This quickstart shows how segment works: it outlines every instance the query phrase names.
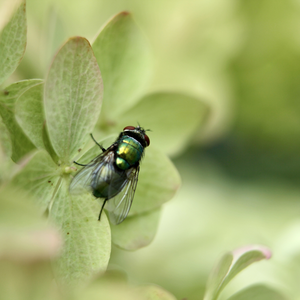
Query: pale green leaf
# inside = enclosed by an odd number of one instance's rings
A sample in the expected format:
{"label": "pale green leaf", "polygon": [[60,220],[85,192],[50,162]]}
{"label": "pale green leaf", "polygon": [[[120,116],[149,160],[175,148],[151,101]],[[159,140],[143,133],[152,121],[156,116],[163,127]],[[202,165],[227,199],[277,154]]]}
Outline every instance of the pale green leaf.
{"label": "pale green leaf", "polygon": [[136,250],[143,247],[149,245],[152,241],[156,233],[158,227],[160,216],[161,209],[155,210],[147,213],[136,215],[137,216],[127,217],[120,225],[111,225],[112,237],[112,242],[117,246],[126,250]]}
{"label": "pale green leaf", "polygon": [[0,21],[0,31],[2,31],[0,34],[0,85],[12,74],[19,64],[24,54],[26,46],[26,35],[27,31],[26,18],[26,1],[13,1],[11,0],[7,2],[5,7],[1,8]]}
{"label": "pale green leaf", "polygon": [[3,157],[4,156],[11,157],[12,153],[12,149],[10,137],[9,132],[6,127],[2,119],[1,114],[0,116],[0,150],[2,154],[2,159]]}
{"label": "pale green leaf", "polygon": [[37,148],[44,148],[43,135],[43,124],[45,119],[43,111],[43,83],[38,83],[37,85],[33,86],[23,93],[17,100],[15,104],[15,116],[18,123],[25,133],[30,139]]}
{"label": "pale green leaf", "polygon": [[128,282],[128,275],[125,270],[121,267],[117,265],[113,264],[110,264],[105,272],[106,273],[101,273],[95,276],[93,282],[92,280],[92,284],[102,285],[103,284],[104,285],[112,283],[127,284]]}
{"label": "pale green leaf", "polygon": [[105,90],[103,107],[100,122],[103,126],[110,125],[111,122],[116,122],[120,113],[126,110],[135,103],[143,93],[148,82],[151,71],[151,59],[148,45],[143,34],[133,20],[131,14],[127,12],[121,12],[114,17],[106,24],[97,37],[93,44],[93,49],[102,74]]}
{"label": "pale green leaf", "polygon": [[263,246],[245,246],[247,247],[242,247],[237,249],[232,252],[234,260],[229,272],[223,282],[223,286],[227,285],[236,275],[248,266],[253,263],[259,261],[263,259],[269,259],[272,255],[270,250],[267,248]]}
{"label": "pale green leaf", "polygon": [[53,292],[53,276],[47,260],[41,260],[23,263],[19,263],[9,260],[0,260],[0,281],[1,299],[6,300],[61,300],[64,298],[58,296],[57,293]]}
{"label": "pale green leaf", "polygon": [[76,37],[69,40],[57,53],[51,66],[45,84],[45,92],[44,105],[46,118],[46,122],[50,140],[54,150],[64,163],[68,163],[75,155],[80,147],[81,149],[89,137],[88,136],[92,131],[96,123],[100,113],[103,90],[101,75],[99,68],[91,47],[88,41],[81,37]]}
{"label": "pale green leaf", "polygon": [[162,288],[158,286],[152,285],[132,286],[132,284],[127,284],[127,282],[124,278],[124,274],[114,272],[108,275],[109,271],[103,276],[99,277],[90,284],[87,287],[81,294],[78,294],[78,298],[75,299],[82,299],[97,300],[101,299],[118,300],[170,300],[176,300],[176,298],[167,291]]}
{"label": "pale green leaf", "polygon": [[139,291],[131,286],[116,282],[99,282],[98,281],[90,285],[80,293],[77,293],[75,300],[81,300],[83,299],[94,300],[148,300],[148,298],[143,296]]}
{"label": "pale green leaf", "polygon": [[233,255],[230,253],[226,253],[221,259],[218,263],[218,264],[210,274],[210,276],[207,283],[206,290],[204,298],[204,300],[208,300],[217,299],[219,293],[220,293],[222,286],[222,284],[228,273],[232,264],[233,260]]}
{"label": "pale green leaf", "polygon": [[12,180],[12,184],[17,187],[35,196],[35,201],[43,214],[48,207],[52,197],[57,187],[58,182],[60,173],[60,169],[53,161],[47,152],[43,150],[40,150],[33,154],[31,158],[25,162],[23,168],[16,174]]}
{"label": "pale green leaf", "polygon": [[53,276],[49,267],[49,260],[58,256],[62,245],[62,240],[58,232],[46,219],[41,217],[37,208],[33,204],[34,200],[29,196],[15,190],[15,188],[6,186],[0,190],[0,283],[1,299],[26,299],[37,300],[41,299],[48,300],[54,300],[53,295]]}
{"label": "pale green leaf", "polygon": [[53,227],[49,226],[48,222],[40,216],[38,209],[33,204],[34,200],[27,195],[18,191],[15,191],[14,187],[9,186],[1,189],[0,192],[0,260],[5,259],[28,262],[43,259],[48,259],[49,257],[57,255],[61,244],[61,240],[57,232]]}
{"label": "pale green leaf", "polygon": [[221,292],[224,288],[238,273],[251,264],[257,261],[264,259],[270,259],[271,253],[269,249],[265,247],[261,246],[247,246],[235,250],[235,251],[225,254],[214,270],[211,272],[210,277],[207,283],[206,294],[205,292],[204,300],[216,300]]}
{"label": "pale green leaf", "polygon": [[56,153],[53,148],[53,147],[49,138],[48,132],[46,126],[46,124],[44,124],[42,129],[43,139],[44,146],[47,151],[55,162],[58,164],[60,164],[60,161]]}
{"label": "pale green leaf", "polygon": [[144,285],[146,286],[142,286],[138,289],[141,294],[142,297],[148,300],[176,300],[175,296],[174,296],[170,293],[162,288],[158,286],[152,285]]}
{"label": "pale green leaf", "polygon": [[26,80],[17,82],[7,87],[1,91],[0,96],[0,112],[3,122],[6,126],[9,133],[12,146],[12,159],[16,162],[22,158],[26,154],[35,148],[33,144],[25,134],[22,129],[16,121],[15,116],[15,103],[18,98],[28,89],[33,86],[40,83],[42,80]]}
{"label": "pale green leaf", "polygon": [[161,92],[146,96],[133,107],[119,117],[117,123],[120,128],[130,125],[136,126],[138,121],[144,129],[150,129],[149,135],[151,144],[158,148],[169,155],[177,154],[185,149],[189,145],[192,138],[195,134],[201,130],[201,125],[204,121],[208,111],[207,105],[199,99],[183,94],[175,93]]}
{"label": "pale green leaf", "polygon": [[71,285],[81,284],[85,282],[98,272],[105,271],[110,256],[111,246],[111,237],[109,224],[104,212],[99,223],[98,216],[100,207],[94,199],[92,195],[87,194],[75,196],[69,194],[69,181],[63,178],[60,189],[53,200],[53,204],[50,210],[50,218],[57,224],[64,239],[64,246],[63,251],[60,257],[54,264],[54,272],[60,283]]}
{"label": "pale green leaf", "polygon": [[164,203],[172,199],[181,184],[180,175],[172,162],[165,154],[151,146],[145,149],[145,156],[141,163],[141,168],[139,178],[135,195],[131,209],[129,213],[130,216],[152,210],[159,207]]}
{"label": "pale green leaf", "polygon": [[273,289],[264,285],[258,284],[246,288],[242,290],[231,296],[228,300],[284,300],[287,299],[280,294],[280,293]]}
{"label": "pale green leaf", "polygon": [[15,103],[20,96],[28,89],[42,82],[42,80],[38,79],[33,79],[29,80],[24,80],[17,82],[14,83],[8,86],[1,90],[0,99],[0,103],[2,103],[6,108],[11,110],[14,112]]}

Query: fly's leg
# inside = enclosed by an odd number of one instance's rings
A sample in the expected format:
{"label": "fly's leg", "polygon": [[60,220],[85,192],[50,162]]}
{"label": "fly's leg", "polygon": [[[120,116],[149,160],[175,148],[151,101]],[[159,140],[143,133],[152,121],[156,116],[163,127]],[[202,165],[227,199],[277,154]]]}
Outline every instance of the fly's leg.
{"label": "fly's leg", "polygon": [[107,150],[99,144],[95,139],[92,134],[93,133],[90,134],[94,142],[99,146],[103,153],[104,152]]}
{"label": "fly's leg", "polygon": [[108,199],[105,199],[103,203],[99,214],[98,221],[100,221],[101,215],[105,205]]}
{"label": "fly's leg", "polygon": [[80,166],[86,166],[88,165],[78,163],[75,161],[72,162]]}
{"label": "fly's leg", "polygon": [[[93,140],[100,148],[104,153],[106,150],[106,149],[99,144],[95,139],[92,134],[90,134]],[[73,161],[74,163],[80,166],[86,166],[88,165],[78,163],[75,161]]]}

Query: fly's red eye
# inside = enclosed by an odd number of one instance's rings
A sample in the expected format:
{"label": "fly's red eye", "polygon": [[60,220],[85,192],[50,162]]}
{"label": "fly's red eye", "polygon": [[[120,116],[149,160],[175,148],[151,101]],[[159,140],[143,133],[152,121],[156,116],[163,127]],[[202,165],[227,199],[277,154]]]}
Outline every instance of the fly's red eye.
{"label": "fly's red eye", "polygon": [[123,131],[128,130],[133,130],[136,128],[133,126],[126,126],[123,130]]}
{"label": "fly's red eye", "polygon": [[148,136],[146,135],[144,135],[145,140],[148,147],[150,144],[150,140]]}

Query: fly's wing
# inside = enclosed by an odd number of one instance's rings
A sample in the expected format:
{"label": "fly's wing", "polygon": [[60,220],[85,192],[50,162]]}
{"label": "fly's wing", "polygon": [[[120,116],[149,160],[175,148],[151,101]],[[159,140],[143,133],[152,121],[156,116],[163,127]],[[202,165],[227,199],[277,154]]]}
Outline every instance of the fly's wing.
{"label": "fly's wing", "polygon": [[102,153],[81,169],[75,176],[72,180],[70,184],[69,190],[71,194],[79,194],[87,191],[92,192],[92,188],[91,185],[96,172],[102,168],[104,164],[106,164],[105,160],[106,152],[105,152],[103,153]]}
{"label": "fly's wing", "polygon": [[127,181],[124,186],[120,193],[113,198],[108,201],[105,208],[109,211],[109,218],[112,223],[116,225],[122,222],[127,216],[131,207],[135,192],[137,184],[140,167],[138,167],[129,171]]}

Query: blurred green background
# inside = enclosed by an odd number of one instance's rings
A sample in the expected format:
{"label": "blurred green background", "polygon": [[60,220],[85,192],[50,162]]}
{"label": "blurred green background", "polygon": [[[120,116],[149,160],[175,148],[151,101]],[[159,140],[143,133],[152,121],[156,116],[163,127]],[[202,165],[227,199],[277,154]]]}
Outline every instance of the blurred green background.
{"label": "blurred green background", "polygon": [[54,0],[27,0],[28,29],[28,43],[25,57],[10,81],[28,78],[44,78],[53,56],[62,43],[71,36],[83,36],[92,41],[103,24],[115,14],[123,10],[129,10],[147,37],[154,56],[154,73],[147,91],[179,91],[193,95],[206,102],[211,108],[206,126],[197,132],[187,151],[180,156],[173,159],[181,174],[183,182],[182,188],[174,200],[165,205],[157,237],[149,247],[132,253],[114,249],[112,254],[111,265],[117,264],[127,272],[131,281],[135,283],[151,282],[162,286],[176,295],[178,299],[201,299],[209,271],[223,252],[247,244],[263,244],[271,248],[274,255],[271,261],[252,266],[232,282],[225,291],[223,297],[253,282],[265,282],[278,288],[292,299],[300,298],[300,291],[296,278],[299,273],[300,233],[300,192],[298,183],[300,178],[300,83],[300,0],[254,0],[250,1],[232,0],[154,0],[150,1],[126,0],[105,1],[97,0],[78,1]]}

